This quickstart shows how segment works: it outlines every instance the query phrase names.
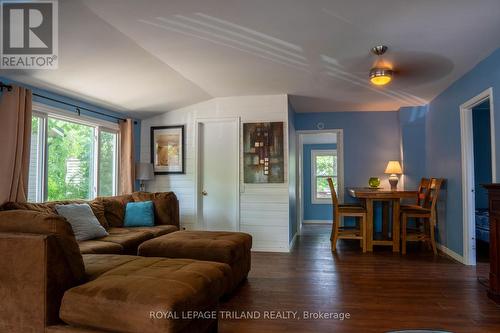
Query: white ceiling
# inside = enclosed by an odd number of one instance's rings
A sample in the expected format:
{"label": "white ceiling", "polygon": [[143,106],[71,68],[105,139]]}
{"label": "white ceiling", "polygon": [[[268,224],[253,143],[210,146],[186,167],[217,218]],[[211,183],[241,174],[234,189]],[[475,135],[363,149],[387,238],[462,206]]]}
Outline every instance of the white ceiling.
{"label": "white ceiling", "polygon": [[[314,1],[298,0],[217,0],[148,0],[66,0],[59,2],[60,45],[59,70],[20,71],[2,70],[1,75],[23,82],[81,98],[115,110],[120,110],[143,118],[215,97],[289,93],[296,112],[333,111],[378,111],[397,110],[400,106],[419,105],[429,101],[499,46],[500,16],[500,1],[496,0],[318,0]],[[392,65],[397,73],[392,84],[383,88],[371,86],[366,76],[375,59],[369,52],[369,48],[380,43],[388,44],[389,50],[384,60]]]}

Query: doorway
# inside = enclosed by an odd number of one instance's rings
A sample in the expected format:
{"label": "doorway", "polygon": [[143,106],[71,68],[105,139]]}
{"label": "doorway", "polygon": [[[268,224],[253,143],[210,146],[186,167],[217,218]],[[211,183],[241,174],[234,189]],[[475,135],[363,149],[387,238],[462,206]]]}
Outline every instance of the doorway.
{"label": "doorway", "polygon": [[298,195],[299,207],[299,233],[301,232],[303,224],[331,224],[333,219],[330,192],[326,178],[330,177],[333,179],[340,202],[343,202],[344,193],[343,178],[343,132],[340,128],[335,130],[325,130],[297,131],[298,141],[297,139],[298,163],[298,173],[299,191]]}
{"label": "doorway", "polygon": [[462,184],[463,206],[463,241],[464,265],[475,265],[479,263],[488,263],[489,231],[488,203],[487,194],[481,184],[496,182],[495,134],[494,127],[493,94],[492,87],[463,104],[460,108],[462,154]]}
{"label": "doorway", "polygon": [[486,189],[481,185],[492,183],[491,141],[491,132],[489,99],[472,109],[473,127],[473,143],[474,165],[474,183],[475,205],[475,231],[476,261],[477,265],[489,263],[489,228],[488,195]]}
{"label": "doorway", "polygon": [[196,178],[197,224],[204,230],[239,231],[239,129],[240,125],[239,118],[221,118],[219,119],[196,120],[196,148],[197,168],[195,172]]}

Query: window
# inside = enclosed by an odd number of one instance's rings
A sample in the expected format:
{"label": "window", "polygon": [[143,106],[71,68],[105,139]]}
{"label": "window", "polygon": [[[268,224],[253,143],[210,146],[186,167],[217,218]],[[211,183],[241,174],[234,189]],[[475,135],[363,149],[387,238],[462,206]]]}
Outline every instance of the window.
{"label": "window", "polygon": [[31,138],[29,171],[28,188],[28,201],[33,202],[39,202],[43,200],[42,191],[43,189],[42,174],[44,157],[43,159],[43,147],[44,137],[43,139],[45,120],[43,117],[37,115],[33,115],[32,120]]}
{"label": "window", "polygon": [[43,107],[37,107],[32,118],[32,128],[28,200],[34,202],[74,199],[92,199],[98,195],[110,196],[116,194],[117,162],[117,143],[118,134],[116,124],[89,120],[83,117],[69,117],[58,112],[41,112],[37,109],[48,109]]}
{"label": "window", "polygon": [[311,150],[312,176],[312,184],[311,188],[312,196],[312,203],[323,203],[327,204],[331,203],[331,194],[327,178],[331,177],[333,181],[336,193],[338,193],[338,179],[337,156],[337,150]]}
{"label": "window", "polygon": [[98,189],[99,187],[98,196],[111,196],[115,194],[117,174],[116,175],[117,167],[117,135],[118,134],[104,130],[100,132],[99,141],[99,184]]}

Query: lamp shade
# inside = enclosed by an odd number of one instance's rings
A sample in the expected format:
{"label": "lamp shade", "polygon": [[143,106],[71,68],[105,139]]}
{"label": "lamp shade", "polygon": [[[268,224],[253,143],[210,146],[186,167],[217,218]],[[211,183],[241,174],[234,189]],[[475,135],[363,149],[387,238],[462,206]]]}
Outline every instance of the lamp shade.
{"label": "lamp shade", "polygon": [[154,172],[153,165],[154,164],[141,162],[136,164],[136,179],[139,180],[150,180],[154,179]]}
{"label": "lamp shade", "polygon": [[388,174],[402,174],[402,169],[400,164],[399,161],[389,161],[386,168],[385,173]]}

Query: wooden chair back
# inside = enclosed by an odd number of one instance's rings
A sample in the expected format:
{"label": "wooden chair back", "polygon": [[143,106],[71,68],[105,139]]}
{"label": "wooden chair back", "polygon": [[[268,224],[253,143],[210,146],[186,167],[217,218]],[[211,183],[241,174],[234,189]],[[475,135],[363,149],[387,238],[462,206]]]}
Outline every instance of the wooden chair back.
{"label": "wooden chair back", "polygon": [[430,209],[431,211],[431,215],[436,214],[437,210],[437,203],[439,195],[440,190],[444,180],[440,178],[432,178],[430,182],[425,201],[424,203],[424,207]]}
{"label": "wooden chair back", "polygon": [[421,178],[421,180],[418,189],[417,199],[416,204],[419,206],[423,206],[427,193],[430,183],[430,179],[426,178]]}
{"label": "wooden chair back", "polygon": [[338,199],[333,182],[332,178],[327,178],[331,194],[332,203],[334,210],[337,210],[338,208]]}

